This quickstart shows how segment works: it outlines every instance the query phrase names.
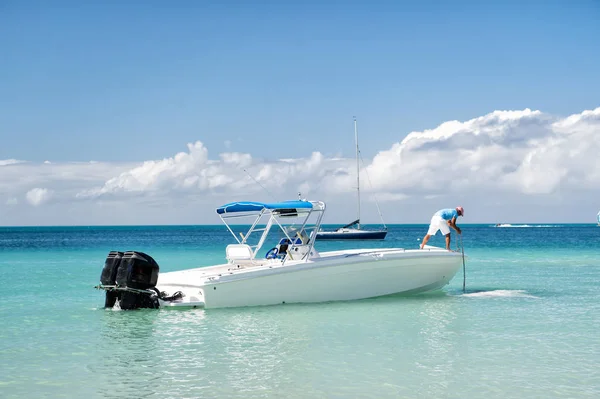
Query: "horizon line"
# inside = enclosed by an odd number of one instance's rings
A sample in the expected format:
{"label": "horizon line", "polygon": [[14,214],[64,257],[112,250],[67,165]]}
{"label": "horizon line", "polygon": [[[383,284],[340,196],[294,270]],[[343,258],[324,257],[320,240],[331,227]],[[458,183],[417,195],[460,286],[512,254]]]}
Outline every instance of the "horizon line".
{"label": "horizon line", "polygon": [[[93,224],[71,225],[0,225],[0,228],[27,228],[46,227],[50,228],[57,227],[185,227],[208,226],[225,226],[224,224],[218,223],[213,223],[209,224]],[[503,225],[557,225],[597,225],[597,222],[513,222],[509,223],[500,223]],[[496,226],[498,223],[488,222],[481,222],[477,223],[460,223],[459,226],[472,226],[489,225]],[[386,226],[398,226],[421,225],[426,226],[430,224],[428,223],[386,223]],[[381,226],[381,223],[361,223],[362,226]],[[321,226],[334,226],[343,225],[343,223],[329,223],[325,224],[321,224]],[[229,224],[232,225],[237,225],[244,226],[253,224],[251,223],[240,223],[238,224]]]}

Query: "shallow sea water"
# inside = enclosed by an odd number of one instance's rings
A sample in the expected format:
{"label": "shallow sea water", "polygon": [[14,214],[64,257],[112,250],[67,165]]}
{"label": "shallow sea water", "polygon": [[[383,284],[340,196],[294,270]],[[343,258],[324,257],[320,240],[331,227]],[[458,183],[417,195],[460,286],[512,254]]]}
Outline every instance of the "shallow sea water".
{"label": "shallow sea water", "polygon": [[[463,230],[467,257],[466,293],[462,293],[462,270],[442,291],[412,296],[395,296],[344,302],[210,310],[197,309],[120,311],[103,309],[103,293],[92,288],[97,282],[108,250],[140,250],[151,254],[165,271],[223,262],[225,246],[231,238],[223,226],[0,228],[0,274],[4,296],[0,304],[0,397],[5,398],[350,398],[600,398],[600,228],[592,225],[552,225],[523,228],[496,228],[485,225],[466,225]],[[393,225],[385,242],[360,242],[360,247],[395,247],[416,248],[427,226]],[[323,242],[316,245],[319,250],[355,247],[358,243]],[[444,245],[439,235],[429,243]]]}

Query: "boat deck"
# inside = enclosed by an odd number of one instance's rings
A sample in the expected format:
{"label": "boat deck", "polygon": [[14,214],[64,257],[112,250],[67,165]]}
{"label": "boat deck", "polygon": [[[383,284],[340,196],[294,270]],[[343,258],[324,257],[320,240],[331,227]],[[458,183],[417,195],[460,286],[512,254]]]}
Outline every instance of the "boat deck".
{"label": "boat deck", "polygon": [[308,260],[288,260],[284,262],[280,259],[263,259],[237,260],[233,263],[169,272],[160,274],[158,282],[158,286],[198,287],[207,279],[251,272],[257,270],[265,270],[277,268],[284,268],[304,264],[312,264],[316,267],[327,264],[337,264],[336,260],[359,256],[383,256],[397,254],[411,254],[415,256],[426,256],[426,254],[433,252],[443,254],[450,253],[444,249],[430,246],[426,246],[423,250],[417,249],[392,248],[374,249],[360,249],[331,251],[320,253],[318,257],[313,257]]}

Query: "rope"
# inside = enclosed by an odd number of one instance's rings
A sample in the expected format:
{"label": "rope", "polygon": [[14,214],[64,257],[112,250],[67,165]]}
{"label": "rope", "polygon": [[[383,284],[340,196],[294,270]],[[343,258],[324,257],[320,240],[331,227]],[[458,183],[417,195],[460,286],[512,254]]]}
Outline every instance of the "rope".
{"label": "rope", "polygon": [[466,288],[466,271],[464,253],[464,249],[462,237],[462,234],[459,234],[460,239],[460,243],[462,255],[463,269],[463,293],[465,292]]}
{"label": "rope", "polygon": [[262,188],[263,188],[268,195],[275,201],[276,201],[276,197],[264,186],[259,182],[244,168],[241,169],[256,183]]}
{"label": "rope", "polygon": [[[382,214],[380,210],[379,204],[377,198],[375,194],[372,195],[375,199],[377,209],[381,220],[384,227],[384,228],[388,229],[384,222]],[[367,168],[363,168],[367,177],[367,179],[372,190],[373,187],[371,183]],[[358,151],[360,160],[364,167],[364,160],[363,160],[361,151],[360,150]]]}

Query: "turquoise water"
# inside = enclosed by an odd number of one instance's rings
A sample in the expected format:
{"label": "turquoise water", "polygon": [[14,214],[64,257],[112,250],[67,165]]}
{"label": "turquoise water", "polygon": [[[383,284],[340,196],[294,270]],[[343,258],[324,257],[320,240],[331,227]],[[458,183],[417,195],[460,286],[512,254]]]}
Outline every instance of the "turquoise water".
{"label": "turquoise water", "polygon": [[[484,224],[463,227],[467,258],[466,295],[462,291],[462,270],[443,291],[410,297],[397,296],[348,302],[214,310],[158,310],[116,311],[103,309],[103,293],[92,288],[98,282],[104,259],[110,250],[141,250],[153,256],[164,271],[222,262],[230,236],[224,226],[0,228],[0,273],[3,297],[0,303],[0,398],[459,398],[599,398],[600,390],[600,228],[592,225],[552,225],[544,227],[494,228]],[[416,247],[428,226],[394,225],[384,242],[360,243],[360,247]],[[355,247],[358,243],[322,242],[316,246],[320,250]],[[429,242],[433,245],[444,245],[439,234]]]}

